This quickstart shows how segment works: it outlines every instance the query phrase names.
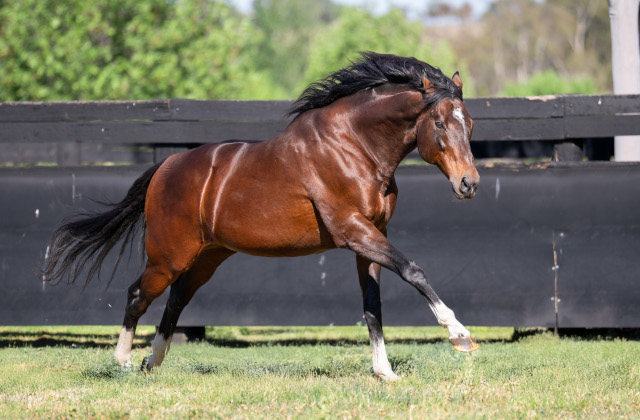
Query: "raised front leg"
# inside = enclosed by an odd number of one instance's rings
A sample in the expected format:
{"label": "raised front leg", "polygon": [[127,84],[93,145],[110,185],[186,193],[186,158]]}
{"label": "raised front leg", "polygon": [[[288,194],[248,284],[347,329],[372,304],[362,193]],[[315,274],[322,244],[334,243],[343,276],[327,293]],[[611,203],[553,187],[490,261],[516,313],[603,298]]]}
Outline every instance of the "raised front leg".
{"label": "raised front leg", "polygon": [[381,266],[357,255],[356,259],[359,281],[363,296],[364,316],[366,320],[369,332],[370,339],[373,349],[373,366],[374,374],[384,380],[393,381],[400,379],[393,371],[387,357],[383,334],[381,309],[380,290],[380,276]]}
{"label": "raised front leg", "polygon": [[469,332],[456,318],[453,311],[446,306],[428,283],[425,275],[421,268],[391,245],[385,236],[372,224],[362,217],[357,215],[347,219],[353,221],[343,229],[345,246],[353,250],[359,256],[379,264],[398,274],[404,280],[416,288],[425,299],[435,316],[439,324],[447,328],[449,332],[449,340],[457,351],[468,352],[476,350],[478,346],[472,339]]}

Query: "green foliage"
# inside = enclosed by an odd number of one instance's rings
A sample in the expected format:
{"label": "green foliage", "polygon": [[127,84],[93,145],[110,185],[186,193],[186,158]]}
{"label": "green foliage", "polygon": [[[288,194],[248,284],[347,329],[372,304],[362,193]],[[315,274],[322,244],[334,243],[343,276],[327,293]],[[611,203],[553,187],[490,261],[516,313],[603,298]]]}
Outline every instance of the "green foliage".
{"label": "green foliage", "polygon": [[[470,6],[454,10],[445,3],[441,12],[432,8],[431,15],[455,13],[460,18],[455,26],[428,26],[423,22],[408,19],[402,10],[393,9],[383,16],[375,16],[361,8],[338,6],[330,0],[254,0],[252,14],[246,15],[237,11],[228,0],[36,0],[0,1],[0,101],[143,99],[174,97],[202,99],[294,99],[307,85],[356,60],[358,51],[368,50],[416,57],[442,69],[448,76],[459,70],[464,81],[464,97],[504,93],[514,95],[573,92],[586,93],[610,89],[612,75],[605,64],[610,58],[609,22],[606,3],[599,0],[493,0],[487,13],[476,21],[470,19]],[[573,75],[587,74],[589,78],[565,79],[543,69],[552,69],[560,74]],[[518,86],[509,81],[528,79],[528,83]]]}
{"label": "green foliage", "polygon": [[504,96],[534,96],[560,94],[592,94],[596,93],[595,83],[591,78],[587,77],[563,78],[551,69],[546,71],[533,74],[526,83],[519,84],[511,82],[506,84],[504,90]]}
{"label": "green foliage", "polygon": [[376,17],[361,9],[349,7],[344,7],[337,18],[323,33],[319,34],[312,46],[307,71],[300,85],[300,89],[314,81],[324,77],[337,69],[345,66],[358,57],[357,51],[374,51],[380,53],[389,53],[404,56],[412,56],[440,68],[451,77],[456,70],[456,55],[444,41],[436,45],[427,41],[423,37],[423,26],[418,22],[408,22],[401,10],[393,9],[385,15]]}
{"label": "green foliage", "polygon": [[607,2],[598,0],[493,0],[488,11],[481,19],[484,29],[465,39],[460,39],[459,43],[468,46],[459,50],[477,71],[476,76],[483,87],[489,87],[488,94],[497,94],[507,90],[506,84],[513,84],[514,79],[521,82],[549,68],[561,74],[579,78],[583,75],[588,75],[598,90],[610,89],[611,77],[609,62],[611,46]]}
{"label": "green foliage", "polygon": [[257,31],[261,33],[254,59],[256,68],[265,69],[274,83],[282,87],[282,93],[284,97],[295,97],[299,93],[297,89],[308,63],[309,51],[315,36],[323,31],[327,25],[336,18],[337,7],[328,0],[301,1],[297,0],[255,0],[253,4],[254,11],[253,18]]}
{"label": "green foliage", "polygon": [[54,0],[25,0],[18,2],[6,2],[0,9],[2,28],[0,44],[0,96],[2,100],[143,99],[159,97],[214,98],[239,98],[271,96],[266,76],[254,70],[250,58],[256,47],[256,38],[250,20],[222,1],[188,0],[169,2],[162,0],[143,0],[135,2],[120,0],[88,2],[81,0],[58,1]]}
{"label": "green foliage", "polygon": [[185,0],[177,1],[155,0],[105,0],[87,1],[26,0],[0,3],[0,100],[77,100],[148,99],[157,97],[260,99],[295,98],[306,85],[348,63],[360,49],[413,56],[442,67],[451,75],[456,69],[456,57],[446,43],[432,45],[423,39],[423,26],[417,22],[409,22],[398,9],[378,18],[356,8],[334,6],[329,0],[306,2],[291,0],[256,0],[254,17],[244,16],[223,0]]}

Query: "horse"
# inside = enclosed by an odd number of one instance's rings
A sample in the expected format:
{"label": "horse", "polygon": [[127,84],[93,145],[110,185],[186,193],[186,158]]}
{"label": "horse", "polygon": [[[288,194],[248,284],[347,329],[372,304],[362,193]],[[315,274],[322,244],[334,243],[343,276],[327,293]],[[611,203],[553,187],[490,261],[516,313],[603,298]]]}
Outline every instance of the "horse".
{"label": "horse", "polygon": [[442,326],[446,327],[455,350],[469,352],[479,348],[470,334],[430,286],[422,269],[398,250],[387,240],[386,227],[394,212],[398,190],[393,174],[402,160],[416,147],[424,161],[437,166],[450,182],[456,198],[473,199],[479,180],[469,143],[474,124],[462,101],[462,81],[457,71],[450,79],[437,68],[414,58],[365,52],[348,66],[307,87],[290,109],[292,120],[285,130],[265,142],[233,141],[204,145],[172,156],[148,169],[133,184],[123,200],[102,213],[68,219],[53,233],[43,275],[50,282],[66,278],[72,283],[89,267],[84,287],[99,270],[106,255],[120,240],[124,240],[119,256],[142,228],[147,260],[142,275],[129,287],[125,315],[114,355],[119,365],[132,367],[131,349],[138,320],[154,300],[170,286],[170,295],[148,357],[143,359],[141,370],[148,371],[161,365],[168,350],[178,318],[197,290],[211,278],[220,264],[237,252],[270,257],[291,257],[318,253],[337,248],[353,250],[373,355],[373,372],[383,380],[398,380],[387,358],[383,334],[380,292],[381,266],[391,271],[418,290]]}

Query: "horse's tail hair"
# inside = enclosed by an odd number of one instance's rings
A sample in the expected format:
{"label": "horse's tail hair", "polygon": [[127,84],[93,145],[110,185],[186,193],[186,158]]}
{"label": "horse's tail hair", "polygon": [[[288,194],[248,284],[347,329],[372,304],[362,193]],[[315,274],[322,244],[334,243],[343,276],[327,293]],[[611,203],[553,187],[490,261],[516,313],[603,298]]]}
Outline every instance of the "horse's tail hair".
{"label": "horse's tail hair", "polygon": [[111,209],[102,213],[89,213],[83,212],[67,217],[59,228],[53,233],[49,247],[45,256],[44,266],[40,271],[42,280],[52,284],[57,284],[67,275],[69,283],[74,283],[88,266],[88,271],[83,291],[97,272],[99,276],[101,265],[107,255],[120,239],[124,238],[121,248],[107,286],[108,287],[113,279],[117,268],[126,248],[133,240],[141,230],[144,238],[144,212],[146,195],[151,179],[162,163],[158,163],[149,169],[133,183],[124,199],[118,203],[106,203]]}

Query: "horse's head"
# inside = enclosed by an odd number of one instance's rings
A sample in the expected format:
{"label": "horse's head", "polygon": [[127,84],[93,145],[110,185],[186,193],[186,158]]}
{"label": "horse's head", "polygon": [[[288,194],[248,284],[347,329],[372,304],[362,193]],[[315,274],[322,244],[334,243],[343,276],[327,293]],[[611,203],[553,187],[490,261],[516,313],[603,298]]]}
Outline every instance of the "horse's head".
{"label": "horse's head", "polygon": [[[456,197],[463,199],[473,198],[479,181],[479,175],[475,166],[469,143],[473,128],[473,122],[460,98],[445,97],[429,108],[419,119],[417,125],[417,147],[422,158],[429,163],[436,165],[451,182]],[[422,82],[427,96],[434,88],[433,84],[424,77]],[[457,72],[452,79],[454,83],[458,88],[462,89],[462,82]]]}

